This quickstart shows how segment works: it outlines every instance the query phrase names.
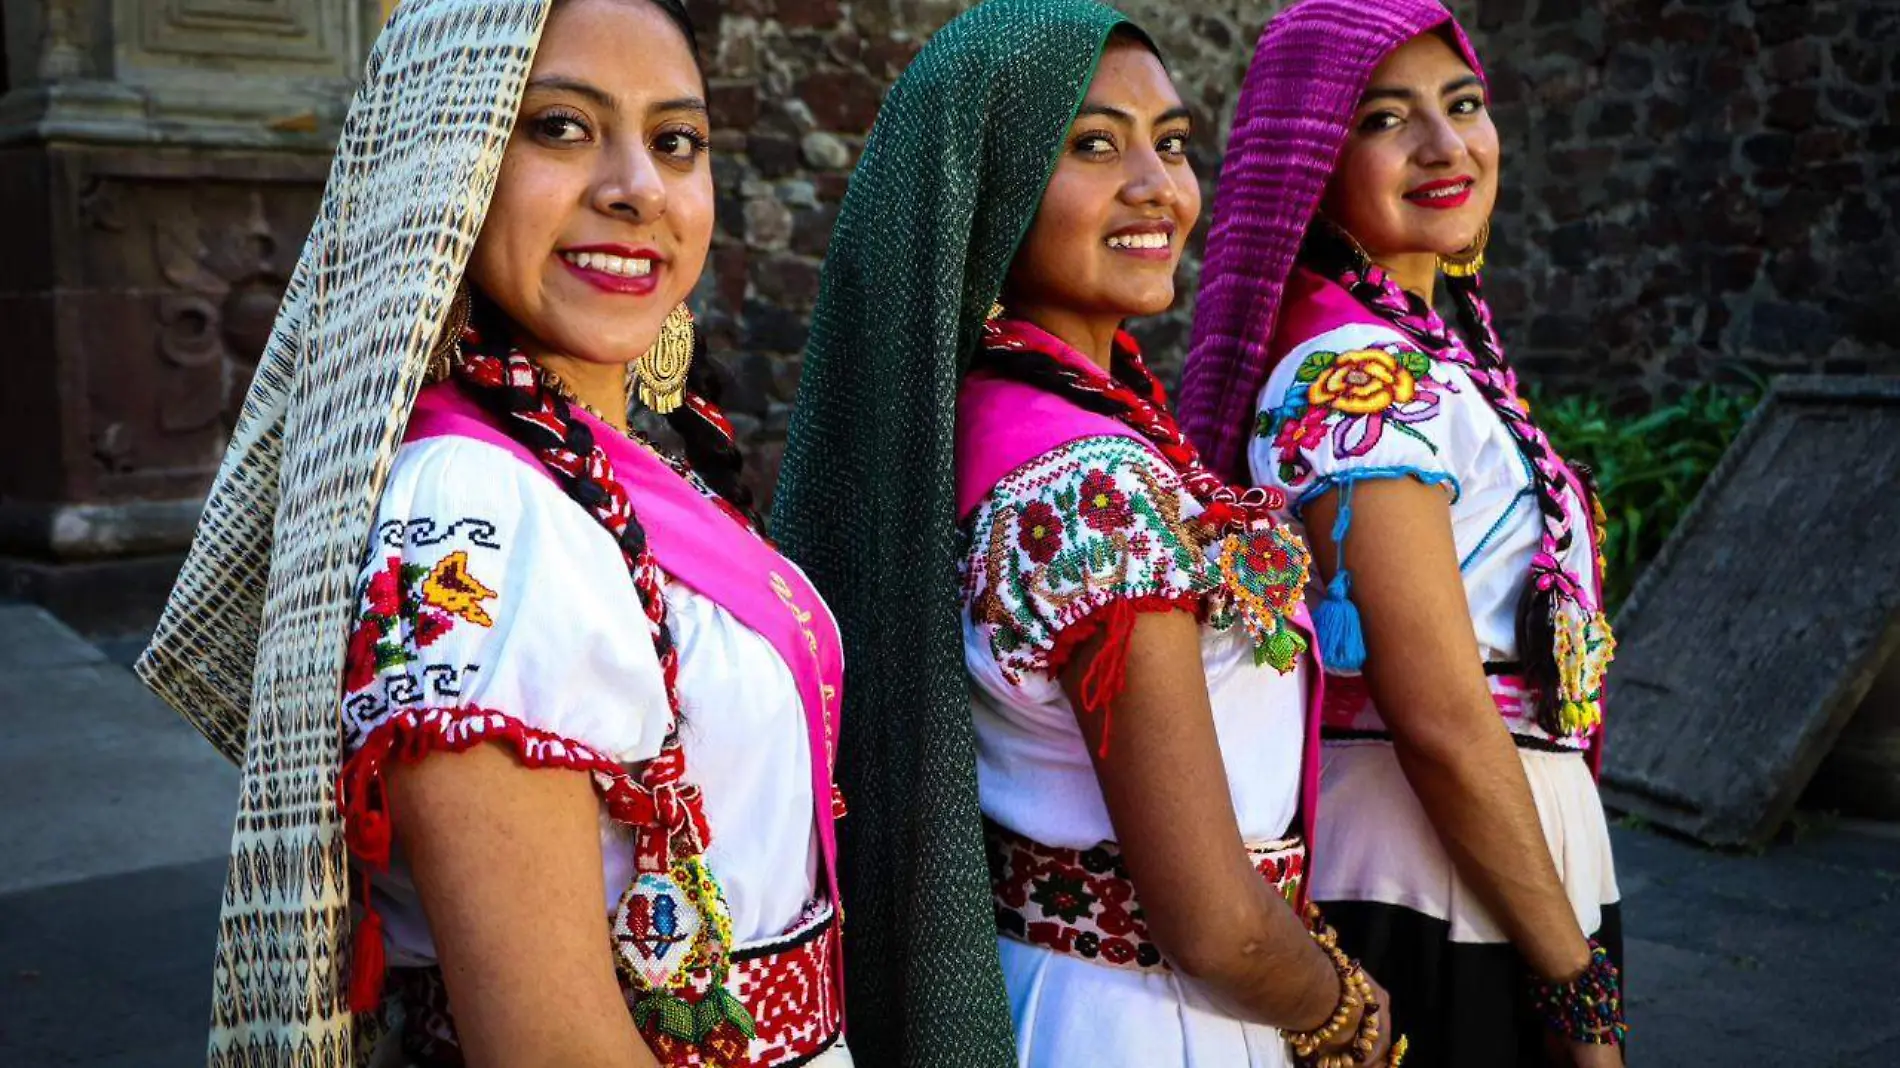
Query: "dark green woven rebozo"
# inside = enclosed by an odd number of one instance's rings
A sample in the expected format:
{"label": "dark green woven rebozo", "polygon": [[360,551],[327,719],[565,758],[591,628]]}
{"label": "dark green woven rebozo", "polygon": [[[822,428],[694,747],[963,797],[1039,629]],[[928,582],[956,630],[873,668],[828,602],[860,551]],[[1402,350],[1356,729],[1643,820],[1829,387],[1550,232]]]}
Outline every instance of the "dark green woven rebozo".
{"label": "dark green woven rebozo", "polygon": [[955,395],[987,310],[1033,217],[1118,12],[1084,0],[991,0],[955,19],[931,40],[888,95],[849,187],[827,256],[774,513],[780,543],[809,573],[842,622],[847,669],[838,775],[851,812],[841,823],[848,1036],[857,1063],[885,1068],[1008,1068],[1015,1060],[977,804],[974,736],[961,644],[953,458]]}

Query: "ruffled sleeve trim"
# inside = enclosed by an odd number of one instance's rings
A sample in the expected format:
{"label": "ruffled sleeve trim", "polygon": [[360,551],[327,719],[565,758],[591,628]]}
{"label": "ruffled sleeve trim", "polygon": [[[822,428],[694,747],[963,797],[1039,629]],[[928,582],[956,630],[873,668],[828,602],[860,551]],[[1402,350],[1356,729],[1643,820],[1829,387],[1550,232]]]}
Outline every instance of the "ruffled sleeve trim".
{"label": "ruffled sleeve trim", "polygon": [[389,810],[390,789],[387,770],[395,764],[415,764],[431,753],[459,753],[485,743],[502,744],[523,767],[587,772],[608,818],[633,827],[681,827],[691,822],[701,841],[709,839],[702,806],[693,803],[698,788],[684,784],[658,792],[642,786],[622,764],[597,749],[558,734],[532,727],[507,713],[473,706],[400,709],[376,726],[343,765],[338,780],[338,805],[344,820],[346,847],[364,868],[361,901],[365,913],[354,933],[349,999],[353,1012],[372,1011],[380,1002],[385,968],[382,922],[368,895],[367,871],[387,871],[395,832]]}
{"label": "ruffled sleeve trim", "polygon": [[1197,508],[1170,467],[1143,444],[1122,437],[1091,437],[1073,441],[1016,470],[997,485],[972,518],[972,545],[966,571],[966,597],[973,625],[985,636],[1004,679],[1019,686],[1031,672],[1056,677],[1080,645],[1100,634],[1105,641],[1090,666],[1078,695],[1084,711],[1102,713],[1123,687],[1128,639],[1139,614],[1179,610],[1200,614],[1219,582],[1189,512]]}

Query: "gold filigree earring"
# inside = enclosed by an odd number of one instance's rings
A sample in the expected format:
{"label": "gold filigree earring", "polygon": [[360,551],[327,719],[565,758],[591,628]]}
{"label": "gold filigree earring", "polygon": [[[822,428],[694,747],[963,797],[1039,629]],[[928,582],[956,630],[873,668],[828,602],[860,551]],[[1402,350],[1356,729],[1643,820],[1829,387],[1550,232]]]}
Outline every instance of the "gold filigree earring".
{"label": "gold filigree earring", "polygon": [[654,345],[634,366],[638,397],[641,402],[658,414],[665,415],[677,409],[682,402],[684,387],[694,350],[694,318],[688,305],[683,302],[668,314]]}
{"label": "gold filigree earring", "polygon": [[1465,278],[1475,276],[1484,266],[1484,255],[1490,234],[1490,223],[1487,218],[1483,223],[1470,245],[1454,255],[1438,257],[1438,265],[1441,272],[1448,277]]}
{"label": "gold filigree earring", "polygon": [[1004,308],[1000,301],[993,301],[986,314],[986,321],[994,321],[1003,317],[1006,313]]}
{"label": "gold filigree earring", "polygon": [[449,379],[460,353],[460,344],[471,315],[471,298],[467,283],[463,280],[452,299],[443,323],[431,350],[430,358],[425,368],[425,382],[432,384]]}

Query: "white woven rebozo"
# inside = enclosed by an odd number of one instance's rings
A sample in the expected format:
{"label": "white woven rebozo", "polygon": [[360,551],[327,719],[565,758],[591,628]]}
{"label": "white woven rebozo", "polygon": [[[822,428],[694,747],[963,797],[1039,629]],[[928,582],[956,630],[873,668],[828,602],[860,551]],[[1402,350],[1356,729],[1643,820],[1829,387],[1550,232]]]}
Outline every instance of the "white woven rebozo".
{"label": "white woven rebozo", "polygon": [[357,575],[382,486],[406,425],[430,349],[484,219],[551,0],[405,0],[379,37],[346,120],[321,207],[292,279],[184,567],[151,644],[137,665],[139,675],[243,771],[216,956],[209,1064],[350,1068],[362,1044],[345,1002],[350,908],[347,860],[334,792],[340,760],[340,676]]}

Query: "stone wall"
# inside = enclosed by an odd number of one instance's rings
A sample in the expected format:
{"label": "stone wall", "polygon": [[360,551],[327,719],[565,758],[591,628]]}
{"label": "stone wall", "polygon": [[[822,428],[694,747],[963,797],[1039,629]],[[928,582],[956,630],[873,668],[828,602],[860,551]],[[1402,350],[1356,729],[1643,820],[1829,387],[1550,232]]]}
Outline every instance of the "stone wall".
{"label": "stone wall", "polygon": [[[824,251],[846,184],[885,90],[934,31],[969,5],[958,0],[708,0],[691,4],[711,78],[719,226],[710,268],[695,299],[713,349],[738,379],[726,406],[750,444],[756,485],[762,493],[774,483]],[[1159,0],[1132,0],[1120,6],[1156,39],[1196,120],[1194,162],[1206,190],[1209,211],[1227,122],[1259,29],[1284,0],[1207,0],[1188,5]],[[1171,378],[1185,343],[1203,227],[1197,232],[1182,272],[1183,287],[1174,313],[1139,325],[1137,332]]]}
{"label": "stone wall", "polygon": [[[1900,372],[1900,115],[1900,7],[1891,0],[1451,0],[1489,62],[1506,166],[1489,281],[1509,347],[1530,376],[1562,390],[1599,390],[1634,405],[1729,369]],[[319,184],[347,85],[387,0],[269,1],[242,12],[205,0],[164,7],[85,0],[4,0],[5,97],[0,99],[0,192],[13,212],[0,298],[18,353],[0,431],[20,461],[0,472],[0,555],[61,560],[180,549]],[[822,258],[846,183],[885,90],[927,38],[968,0],[691,0],[711,79],[720,229],[696,300],[715,350],[737,376],[730,407],[754,453],[760,491],[774,482]],[[1210,205],[1233,102],[1260,27],[1287,0],[1125,0],[1122,7],[1155,36],[1198,123],[1194,156]],[[1175,310],[1136,328],[1165,377],[1173,379],[1186,338],[1205,224],[1191,240]]]}
{"label": "stone wall", "polygon": [[1498,122],[1504,137],[1504,185],[1488,282],[1508,345],[1530,377],[1635,401],[1697,382],[1730,379],[1736,366],[1758,372],[1900,373],[1900,76],[1900,4],[1880,0],[1477,0],[1476,37],[1490,67]]}

